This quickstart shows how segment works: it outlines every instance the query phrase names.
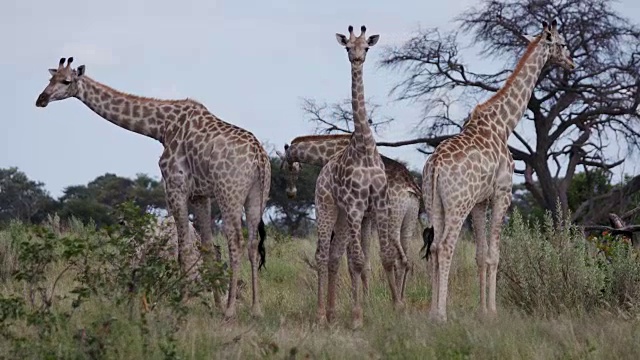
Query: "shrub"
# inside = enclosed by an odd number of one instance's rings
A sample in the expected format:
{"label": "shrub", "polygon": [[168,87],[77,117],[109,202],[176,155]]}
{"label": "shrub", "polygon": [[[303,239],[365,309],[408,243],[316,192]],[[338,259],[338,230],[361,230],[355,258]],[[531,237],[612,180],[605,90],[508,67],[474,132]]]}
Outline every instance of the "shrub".
{"label": "shrub", "polygon": [[499,269],[499,279],[500,295],[505,304],[528,314],[534,314],[542,316],[554,316],[564,313],[590,312],[599,309],[610,309],[623,305],[625,309],[632,310],[632,304],[640,300],[640,263],[636,256],[630,256],[632,250],[628,244],[619,242],[612,245],[608,256],[598,250],[595,243],[586,239],[581,230],[566,220],[556,219],[555,225],[550,213],[546,214],[542,223],[525,221],[520,214],[516,211],[504,232],[501,248],[501,257]]}
{"label": "shrub", "polygon": [[[118,209],[124,225],[98,231],[91,227],[84,227],[65,234],[59,227],[12,224],[10,246],[3,240],[3,264],[1,273],[10,273],[0,297],[0,358],[38,358],[101,357],[109,350],[117,355],[118,349],[109,346],[114,336],[126,336],[125,328],[136,332],[144,354],[161,351],[168,358],[176,355],[175,335],[179,330],[188,310],[185,297],[200,299],[206,304],[212,303],[204,299],[222,275],[202,269],[202,277],[190,278],[181,273],[176,259],[167,258],[173,244],[165,239],[145,244],[157,223],[154,216],[143,212],[132,203],[124,203]],[[149,340],[152,331],[160,332],[162,341],[151,344]],[[114,328],[121,327],[120,331],[110,331]]]}

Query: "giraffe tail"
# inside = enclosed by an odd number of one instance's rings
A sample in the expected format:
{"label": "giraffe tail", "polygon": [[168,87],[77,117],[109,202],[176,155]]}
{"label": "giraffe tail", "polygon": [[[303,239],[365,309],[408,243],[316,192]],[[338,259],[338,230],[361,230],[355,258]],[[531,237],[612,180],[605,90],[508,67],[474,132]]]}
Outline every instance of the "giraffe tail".
{"label": "giraffe tail", "polygon": [[435,233],[434,230],[433,226],[429,227],[427,227],[423,230],[422,234],[423,242],[423,247],[420,249],[420,253],[421,252],[426,249],[425,254],[422,258],[425,258],[427,262],[428,262],[430,254],[430,250],[429,250],[434,240]]}
{"label": "giraffe tail", "polygon": [[265,268],[266,258],[266,249],[264,243],[266,239],[266,232],[265,225],[262,219],[261,219],[258,226],[258,232],[260,239],[258,245],[258,253],[260,257],[259,262],[258,270],[261,270],[264,266]]}
{"label": "giraffe tail", "polygon": [[[265,152],[263,157],[264,161],[258,163],[263,165],[259,167],[259,174],[262,187],[262,204],[261,202],[263,212],[266,207],[269,194],[271,182],[271,163]],[[258,245],[258,253],[260,257],[259,262],[258,270],[261,270],[263,267],[266,268],[266,254],[265,241],[267,236],[266,229],[263,219],[261,217],[258,227],[258,232],[260,239]]]}
{"label": "giraffe tail", "polygon": [[442,205],[442,201],[438,194],[437,189],[438,173],[434,161],[429,170],[431,174],[431,195],[429,200],[425,197],[425,210],[427,206],[426,201],[429,201],[432,215],[433,219],[429,219],[431,224],[423,230],[422,236],[423,238],[423,246],[420,251],[425,250],[425,254],[423,257],[428,261],[431,254],[431,248],[435,240],[435,226],[434,221],[437,217],[433,215],[436,212],[444,212],[444,209]]}

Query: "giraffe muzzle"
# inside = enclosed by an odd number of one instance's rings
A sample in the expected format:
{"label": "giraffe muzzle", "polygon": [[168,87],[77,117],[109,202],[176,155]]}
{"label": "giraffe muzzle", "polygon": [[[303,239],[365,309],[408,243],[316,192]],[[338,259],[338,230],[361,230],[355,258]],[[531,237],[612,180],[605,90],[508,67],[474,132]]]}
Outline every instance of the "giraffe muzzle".
{"label": "giraffe muzzle", "polygon": [[46,107],[48,104],[51,96],[45,93],[41,93],[38,97],[36,101],[36,106],[39,107]]}

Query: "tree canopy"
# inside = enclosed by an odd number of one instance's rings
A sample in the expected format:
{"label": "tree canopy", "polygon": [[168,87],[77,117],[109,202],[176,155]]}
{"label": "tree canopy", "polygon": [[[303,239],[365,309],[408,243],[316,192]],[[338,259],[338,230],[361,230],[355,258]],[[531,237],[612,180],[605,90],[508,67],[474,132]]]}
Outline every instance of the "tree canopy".
{"label": "tree canopy", "polygon": [[[524,177],[525,186],[540,207],[554,212],[558,200],[566,212],[570,207],[569,187],[579,169],[586,174],[599,170],[608,171],[621,165],[628,156],[635,155],[640,147],[640,118],[638,111],[640,100],[640,32],[637,26],[616,12],[609,0],[525,0],[521,1],[489,0],[460,14],[454,21],[456,30],[447,32],[439,29],[422,29],[403,44],[387,48],[380,64],[382,68],[401,71],[402,77],[391,91],[397,101],[419,102],[425,111],[422,126],[426,137],[402,142],[394,145],[422,144],[421,150],[426,152],[460,129],[469,112],[478,101],[497,91],[511,72],[510,68],[526,47],[526,34],[539,34],[542,22],[557,19],[572,56],[578,66],[572,73],[550,65],[544,69],[528,103],[525,116],[510,139],[511,151],[517,163],[516,172]],[[629,195],[640,190],[640,177],[635,177],[601,197],[598,211],[582,211],[579,215],[581,222],[601,221],[602,207],[612,209],[625,202]],[[508,64],[505,68],[486,73],[478,71],[464,60],[462,39],[464,35],[480,49],[480,56]],[[465,111],[452,111],[453,106]],[[621,156],[610,155],[622,151]]]}

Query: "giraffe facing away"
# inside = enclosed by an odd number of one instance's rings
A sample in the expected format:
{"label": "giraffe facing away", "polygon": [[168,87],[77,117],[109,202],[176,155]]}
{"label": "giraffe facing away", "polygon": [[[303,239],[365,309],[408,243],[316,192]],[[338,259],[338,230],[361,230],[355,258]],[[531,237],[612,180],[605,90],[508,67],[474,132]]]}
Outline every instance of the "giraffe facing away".
{"label": "giraffe facing away", "polygon": [[[398,255],[403,267],[407,267],[407,258],[399,243],[393,244],[389,242],[388,225],[389,207],[387,201],[387,181],[384,164],[378,152],[372,132],[366,118],[363,81],[363,66],[368,49],[377,43],[380,35],[365,36],[366,28],[362,25],[360,37],[353,34],[353,27],[349,26],[349,38],[342,34],[336,34],[337,42],[346,49],[351,66],[352,89],[352,100],[354,131],[346,148],[330,160],[322,169],[317,180],[315,193],[318,239],[316,251],[316,261],[318,272],[318,301],[317,322],[332,321],[335,315],[336,283],[341,258],[349,245],[348,262],[351,281],[351,292],[353,301],[352,314],[352,327],[357,328],[362,326],[363,318],[359,286],[364,265],[364,257],[360,241],[362,220],[368,210],[374,213],[377,226],[383,266],[386,271],[394,305],[398,308],[403,304],[398,295],[394,273],[394,265]],[[325,305],[322,288],[328,272],[327,309]],[[331,238],[335,227],[335,238]]]}
{"label": "giraffe facing away", "polygon": [[[421,189],[407,168],[402,164],[381,154],[385,169],[388,185],[388,203],[390,208],[389,235],[393,242],[400,241],[405,254],[409,253],[408,249],[411,238],[415,236],[419,213],[421,209]],[[287,195],[291,198],[295,197],[297,192],[296,184],[300,171],[300,163],[318,166],[322,166],[338,153],[342,151],[349,145],[351,134],[337,134],[335,135],[312,135],[296,137],[291,142],[291,146],[285,144],[285,153],[277,152],[282,160],[281,167],[287,166]],[[363,293],[368,295],[369,283],[371,271],[369,255],[369,248],[372,236],[371,229],[374,213],[367,212],[363,218],[361,236],[361,241],[365,262],[365,267],[361,277],[363,285]],[[395,270],[396,280],[400,299],[404,301],[404,294],[408,272],[406,268],[401,266],[396,266]]]}
{"label": "giraffe facing away", "polygon": [[[85,66],[71,67],[73,58],[69,58],[65,67],[65,58],[61,58],[57,69],[48,69],[52,76],[49,83],[36,100],[36,107],[46,107],[50,102],[75,97],[100,116],[118,126],[154,139],[162,143],[164,150],[158,162],[164,181],[169,213],[174,217],[178,236],[178,260],[184,273],[190,268],[185,258],[187,239],[189,235],[188,202],[192,205],[196,226],[202,238],[202,245],[206,263],[212,263],[215,251],[215,259],[220,261],[220,250],[216,246],[214,251],[211,224],[211,196],[216,201],[222,213],[223,229],[227,239],[231,266],[231,276],[225,313],[225,319],[235,318],[236,309],[236,297],[239,261],[244,242],[241,226],[242,211],[244,206],[248,230],[248,249],[252,278],[252,312],[256,317],[262,314],[259,298],[257,272],[265,263],[264,241],[266,236],[262,215],[265,208],[269,190],[271,169],[268,155],[254,135],[248,131],[223,121],[210,113],[204,105],[191,99],[177,100],[162,100],[137,96],[117,91],[85,75]],[[256,242],[258,231],[260,235],[260,243]],[[218,293],[216,303],[220,301]]]}
{"label": "giraffe facing away", "polygon": [[[489,99],[475,107],[460,133],[441,143],[425,163],[422,187],[426,211],[435,231],[435,237],[429,250],[432,260],[432,296],[430,316],[434,321],[447,321],[446,308],[449,272],[456,243],[464,220],[471,212],[476,246],[476,258],[480,288],[480,313],[496,315],[496,278],[499,259],[500,232],[504,216],[511,202],[514,162],[507,144],[508,138],[523,115],[543,67],[549,62],[569,71],[575,68],[564,39],[557,29],[557,21],[553,20],[551,24],[543,22],[543,32],[535,37],[526,37],[529,43],[524,53],[501,89]],[[490,206],[491,212],[489,242],[487,247],[486,230],[487,210]],[[487,305],[487,277],[488,281],[488,310]]]}

